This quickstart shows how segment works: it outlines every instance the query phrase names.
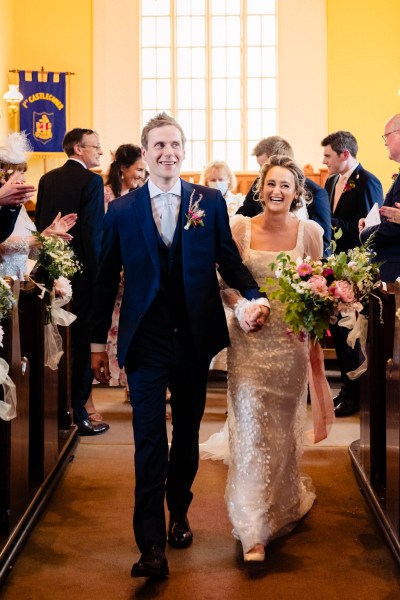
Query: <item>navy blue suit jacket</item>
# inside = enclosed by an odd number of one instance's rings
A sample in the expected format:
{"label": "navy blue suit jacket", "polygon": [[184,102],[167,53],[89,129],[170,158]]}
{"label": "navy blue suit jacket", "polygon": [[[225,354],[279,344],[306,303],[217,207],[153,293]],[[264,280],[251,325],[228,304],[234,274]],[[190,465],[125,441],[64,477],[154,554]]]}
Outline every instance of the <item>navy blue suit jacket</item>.
{"label": "navy blue suit jacket", "polygon": [[[228,285],[238,290],[248,299],[263,297],[255,281],[243,263],[231,235],[225,201],[219,191],[181,180],[182,188],[180,219],[177,226],[181,228],[181,238],[183,273],[183,286],[190,327],[198,357],[209,359],[230,342],[216,273],[216,264],[224,280]],[[112,202],[105,217],[100,266],[94,292],[94,302],[92,314],[92,343],[105,343],[109,328],[122,265],[124,269],[124,291],[119,324],[118,355],[120,365],[124,364],[128,350],[143,317],[149,309],[160,289],[160,269],[157,239],[158,234],[154,220],[148,188],[146,185]],[[201,198],[200,207],[206,212],[203,218],[204,226],[185,228],[190,198],[194,190],[194,200]]]}
{"label": "navy blue suit jacket", "polygon": [[[332,226],[336,229],[342,229],[342,237],[337,240],[337,252],[346,251],[360,245],[358,226],[359,219],[366,217],[375,202],[381,206],[383,202],[383,190],[380,181],[372,174],[366,170],[359,164],[354,170],[347,183],[351,189],[347,191],[343,192],[332,215]],[[334,193],[335,187],[339,177],[338,175],[332,175],[326,180],[325,187],[329,195],[331,206],[333,205]]]}
{"label": "navy blue suit jacket", "polygon": [[15,223],[19,213],[21,207],[13,207],[3,206],[0,210],[0,243],[7,239],[12,233],[14,229]]}
{"label": "navy blue suit jacket", "polygon": [[[385,217],[381,217],[381,224],[366,228],[360,233],[360,238],[363,243],[368,239],[371,234],[374,234],[372,244],[372,248],[377,252],[376,262],[384,262],[380,268],[380,275],[382,280],[388,282],[394,282],[400,275],[400,224],[388,222]],[[398,176],[389,190],[385,198],[384,206],[394,206],[394,202],[400,202],[400,177]]]}

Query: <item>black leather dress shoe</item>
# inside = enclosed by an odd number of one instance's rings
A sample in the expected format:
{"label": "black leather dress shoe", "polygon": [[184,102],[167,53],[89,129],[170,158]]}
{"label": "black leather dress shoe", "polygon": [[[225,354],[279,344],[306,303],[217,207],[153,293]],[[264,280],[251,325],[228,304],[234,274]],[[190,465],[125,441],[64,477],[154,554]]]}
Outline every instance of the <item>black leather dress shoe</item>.
{"label": "black leather dress shoe", "polygon": [[181,549],[189,547],[192,543],[193,539],[193,534],[190,527],[186,514],[182,515],[175,515],[171,514],[170,519],[168,531],[168,536],[167,540],[170,546]]}
{"label": "black leather dress shoe", "polygon": [[167,577],[169,574],[168,562],[165,555],[164,550],[159,546],[153,545],[144,549],[144,550],[139,561],[133,565],[131,572],[131,577],[149,577],[160,578]]}
{"label": "black leather dress shoe", "polygon": [[334,411],[336,417],[346,417],[354,414],[359,411],[359,404],[355,399],[343,397],[339,403],[335,406]]}
{"label": "black leather dress shoe", "polygon": [[81,436],[92,436],[97,435],[103,433],[109,429],[109,425],[105,423],[93,423],[88,420],[84,420],[84,421],[77,423],[77,434]]}

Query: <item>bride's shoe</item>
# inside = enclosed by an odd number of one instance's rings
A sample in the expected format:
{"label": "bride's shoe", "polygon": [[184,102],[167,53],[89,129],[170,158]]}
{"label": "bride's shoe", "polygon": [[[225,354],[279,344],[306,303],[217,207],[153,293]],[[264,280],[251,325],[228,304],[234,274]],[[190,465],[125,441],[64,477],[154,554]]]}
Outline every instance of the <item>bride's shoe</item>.
{"label": "bride's shoe", "polygon": [[249,552],[245,553],[244,554],[244,561],[247,562],[263,562],[265,559],[265,549],[263,545],[261,544],[256,544]]}

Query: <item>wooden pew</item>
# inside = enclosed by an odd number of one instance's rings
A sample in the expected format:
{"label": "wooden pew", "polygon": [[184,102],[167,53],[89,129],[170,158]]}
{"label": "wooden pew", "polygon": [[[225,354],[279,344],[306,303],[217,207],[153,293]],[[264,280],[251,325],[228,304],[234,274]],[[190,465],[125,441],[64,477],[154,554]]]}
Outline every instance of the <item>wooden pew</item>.
{"label": "wooden pew", "polygon": [[[32,495],[29,489],[29,365],[26,358],[22,358],[20,346],[19,317],[18,313],[19,281],[9,281],[16,301],[11,317],[1,322],[4,330],[3,346],[0,350],[0,356],[9,364],[9,375],[16,387],[17,403],[17,417],[9,421],[0,420],[0,536],[9,536],[23,514]],[[1,393],[3,399],[3,390],[0,386]]]}
{"label": "wooden pew", "polygon": [[400,337],[400,320],[395,315],[395,310],[400,308],[400,283],[388,284],[388,290],[377,289],[371,297],[369,314],[367,350],[368,358],[368,370],[361,382],[360,415],[360,439],[351,444],[349,451],[356,477],[362,491],[396,559],[400,566],[400,534],[399,521],[400,499]]}

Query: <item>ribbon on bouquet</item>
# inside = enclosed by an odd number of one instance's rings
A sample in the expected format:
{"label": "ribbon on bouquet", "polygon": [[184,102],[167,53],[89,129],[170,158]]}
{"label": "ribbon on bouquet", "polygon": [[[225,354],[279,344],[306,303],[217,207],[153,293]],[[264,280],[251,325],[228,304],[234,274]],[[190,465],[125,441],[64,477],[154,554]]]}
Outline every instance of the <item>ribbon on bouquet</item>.
{"label": "ribbon on bouquet", "polygon": [[17,416],[16,408],[17,402],[15,385],[8,374],[9,370],[9,366],[4,359],[0,358],[0,384],[2,385],[5,399],[0,401],[0,418],[6,421],[9,421]]}
{"label": "ribbon on bouquet", "polygon": [[313,422],[313,431],[307,431],[306,435],[313,443],[317,443],[327,438],[332,424],[334,420],[334,408],[331,390],[325,375],[323,350],[319,343],[310,341],[309,346],[309,386],[311,402]]}
{"label": "ribbon on bouquet", "polygon": [[71,296],[66,296],[62,297],[52,297],[50,307],[48,307],[51,317],[51,322],[45,325],[45,365],[53,370],[57,370],[59,362],[64,352],[62,348],[62,339],[57,326],[68,326],[77,318],[74,314],[62,308],[65,305],[71,300]]}
{"label": "ribbon on bouquet", "polygon": [[366,349],[366,345],[368,329],[368,320],[366,316],[361,314],[356,315],[355,312],[347,315],[341,319],[338,323],[341,326],[350,329],[347,339],[347,343],[353,350],[357,340],[360,340],[360,348],[364,358],[363,363],[355,370],[347,372],[347,376],[352,380],[357,378],[367,371],[368,365],[368,361]]}

